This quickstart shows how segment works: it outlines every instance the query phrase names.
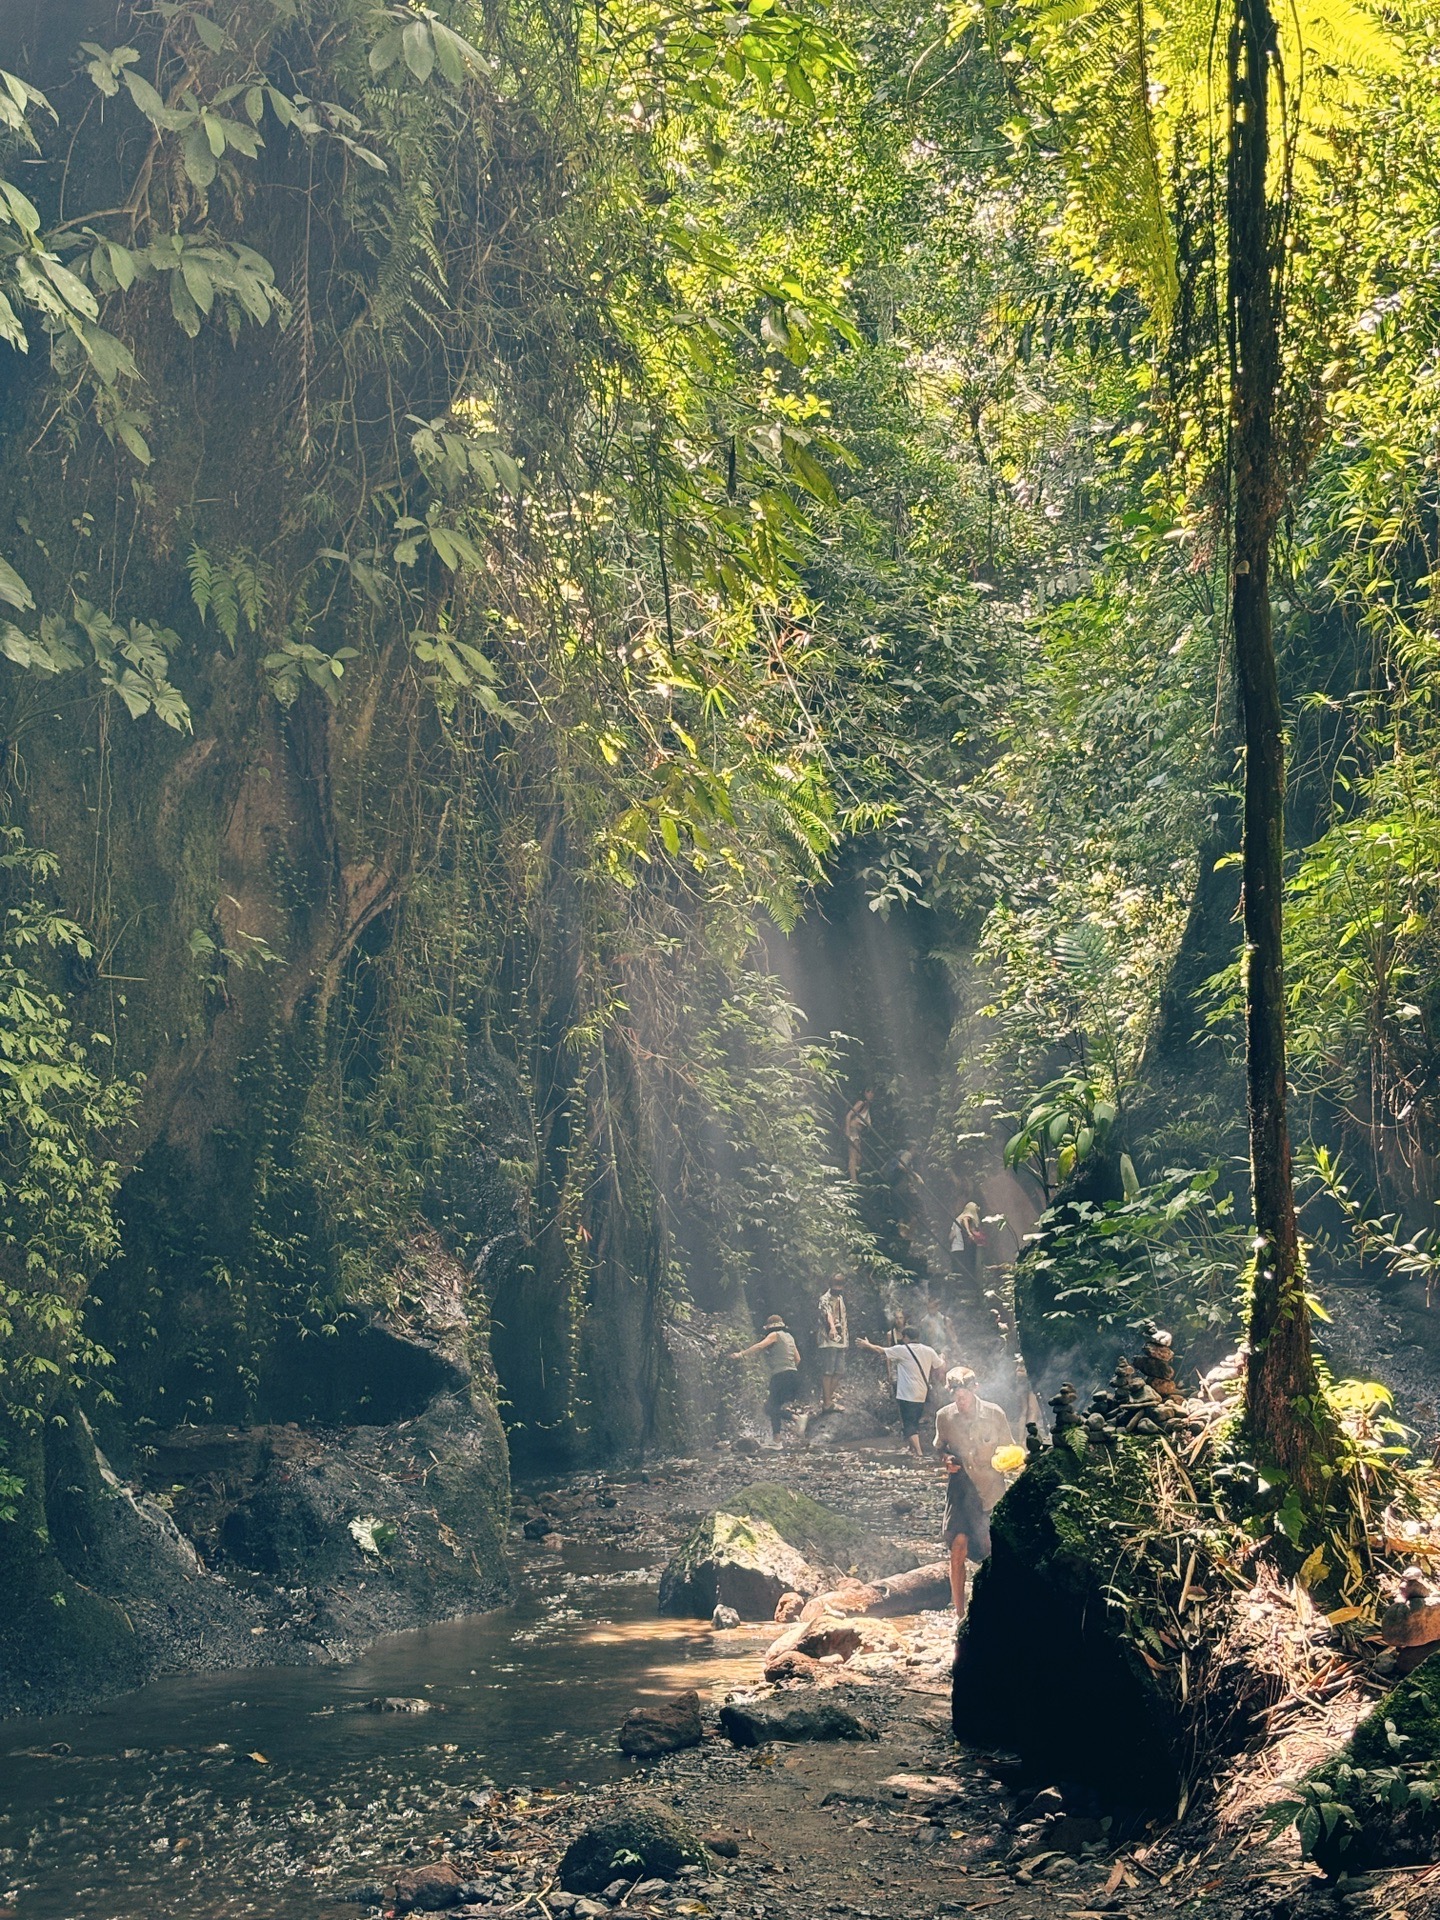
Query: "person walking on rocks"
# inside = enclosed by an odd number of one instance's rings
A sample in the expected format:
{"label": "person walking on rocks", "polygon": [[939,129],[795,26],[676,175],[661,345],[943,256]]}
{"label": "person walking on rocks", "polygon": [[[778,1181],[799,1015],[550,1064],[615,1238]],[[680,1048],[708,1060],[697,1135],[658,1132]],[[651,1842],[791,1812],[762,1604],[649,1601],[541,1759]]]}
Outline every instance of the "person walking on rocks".
{"label": "person walking on rocks", "polygon": [[920,1427],[930,1383],[944,1368],[943,1358],[933,1348],[917,1340],[900,1339],[897,1344],[885,1345],[876,1344],[862,1337],[857,1340],[856,1345],[882,1356],[893,1370],[894,1388],[905,1445],[917,1461],[921,1458]]}
{"label": "person walking on rocks", "polygon": [[958,1620],[964,1616],[967,1559],[982,1561],[990,1554],[989,1515],[1009,1483],[1005,1475],[991,1464],[997,1449],[1015,1444],[1004,1409],[979,1397],[974,1371],[960,1365],[947,1374],[946,1383],[952,1390],[953,1399],[936,1414],[934,1449],[945,1457],[948,1474],[944,1537],[949,1552],[952,1599]]}
{"label": "person walking on rocks", "polygon": [[822,1378],[822,1413],[837,1411],[839,1383],[844,1374],[849,1344],[848,1319],[846,1305],[841,1289],[842,1275],[831,1276],[826,1290],[819,1299],[817,1313],[817,1354]]}
{"label": "person walking on rocks", "polygon": [[735,1354],[731,1358],[740,1359],[766,1354],[770,1372],[767,1411],[774,1441],[779,1441],[788,1415],[788,1410],[799,1391],[799,1350],[796,1342],[785,1326],[783,1316],[772,1315],[765,1321],[763,1338]]}

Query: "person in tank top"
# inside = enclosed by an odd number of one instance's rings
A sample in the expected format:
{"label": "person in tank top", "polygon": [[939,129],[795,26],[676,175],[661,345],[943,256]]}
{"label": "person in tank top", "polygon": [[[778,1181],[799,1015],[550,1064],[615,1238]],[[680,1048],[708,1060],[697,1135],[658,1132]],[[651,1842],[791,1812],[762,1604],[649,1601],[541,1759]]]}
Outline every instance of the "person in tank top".
{"label": "person in tank top", "polygon": [[772,1315],[765,1321],[763,1338],[730,1357],[740,1359],[764,1354],[770,1371],[767,1411],[774,1440],[779,1441],[792,1403],[799,1391],[799,1349],[782,1316]]}

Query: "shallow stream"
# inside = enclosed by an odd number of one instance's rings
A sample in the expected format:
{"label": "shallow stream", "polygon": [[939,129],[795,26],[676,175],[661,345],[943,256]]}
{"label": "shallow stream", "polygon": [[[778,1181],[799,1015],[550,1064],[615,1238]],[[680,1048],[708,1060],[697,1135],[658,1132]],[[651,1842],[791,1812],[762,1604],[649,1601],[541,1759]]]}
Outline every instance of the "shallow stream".
{"label": "shallow stream", "polygon": [[[319,1920],[358,1911],[328,1896],[404,1862],[409,1847],[421,1858],[432,1835],[457,1833],[484,1816],[461,1803],[493,1782],[542,1787],[612,1778],[626,1768],[614,1736],[625,1711],[639,1699],[758,1673],[758,1660],[721,1656],[708,1626],[656,1617],[657,1569],[569,1546],[553,1564],[521,1575],[518,1600],[504,1610],[388,1637],[353,1664],[175,1676],[89,1712],[0,1723],[0,1920],[225,1920],[254,1913],[270,1920]],[[428,1699],[427,1712],[373,1711],[367,1703],[386,1696]]]}

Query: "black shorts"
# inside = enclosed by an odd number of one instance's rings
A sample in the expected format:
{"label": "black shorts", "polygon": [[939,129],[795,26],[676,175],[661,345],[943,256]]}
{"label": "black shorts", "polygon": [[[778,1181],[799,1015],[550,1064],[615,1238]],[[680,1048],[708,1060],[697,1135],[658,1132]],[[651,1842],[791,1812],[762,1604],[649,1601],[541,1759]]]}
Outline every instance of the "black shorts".
{"label": "black shorts", "polygon": [[918,1434],[926,1405],[924,1400],[917,1402],[898,1399],[897,1404],[899,1410],[903,1437],[908,1439]]}
{"label": "black shorts", "polygon": [[949,1472],[947,1479],[947,1494],[943,1538],[948,1546],[957,1538],[964,1535],[969,1557],[978,1560],[988,1559],[991,1548],[988,1518],[981,1500],[972,1482],[963,1470]]}
{"label": "black shorts", "polygon": [[800,1386],[800,1378],[797,1370],[787,1369],[771,1374],[767,1404],[772,1420],[782,1413],[784,1409],[798,1397]]}

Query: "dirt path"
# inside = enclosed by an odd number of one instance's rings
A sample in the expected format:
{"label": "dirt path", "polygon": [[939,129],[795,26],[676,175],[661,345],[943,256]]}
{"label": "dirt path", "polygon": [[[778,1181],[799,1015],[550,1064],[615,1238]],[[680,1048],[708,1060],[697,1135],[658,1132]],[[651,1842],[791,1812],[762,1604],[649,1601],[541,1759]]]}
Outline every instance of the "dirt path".
{"label": "dirt path", "polygon": [[[1063,1916],[1193,1914],[1236,1920],[1292,1920],[1329,1914],[1423,1920],[1440,1915],[1440,1867],[1358,1882],[1337,1893],[1300,1862],[1292,1834],[1273,1839],[1252,1818],[1286,1767],[1308,1762],[1304,1732],[1276,1755],[1244,1761],[1223,1787],[1228,1814],[1208,1804],[1181,1826],[1131,1828],[1120,1845],[1111,1830],[1076,1857],[1024,1858],[1024,1804],[996,1778],[997,1756],[958,1745],[949,1731],[947,1675],[934,1664],[936,1616],[905,1624],[917,1645],[913,1676],[841,1678],[835,1695],[877,1729],[875,1741],[772,1745],[751,1753],[734,1749],[713,1727],[714,1711],[733,1689],[755,1686],[753,1658],[764,1632],[714,1634],[721,1669],[709,1689],[707,1738],[701,1747],[637,1767],[629,1779],[517,1813],[517,1867],[505,1896],[511,1904],[550,1885],[563,1844],[582,1826],[642,1795],[672,1809],[701,1833],[732,1838],[740,1851],[708,1876],[611,1901],[618,1911],[733,1920],[809,1920],[823,1913],[878,1920],[975,1913],[993,1920],[1063,1920]],[[726,1491],[762,1477],[782,1481],[933,1553],[942,1498],[936,1474],[906,1462],[895,1448],[871,1447],[672,1462],[630,1479],[588,1479],[522,1490],[535,1514],[547,1510],[572,1539],[610,1539],[665,1555],[681,1542],[699,1513],[723,1502]],[[1060,1751],[1085,1730],[1056,1728]]]}

